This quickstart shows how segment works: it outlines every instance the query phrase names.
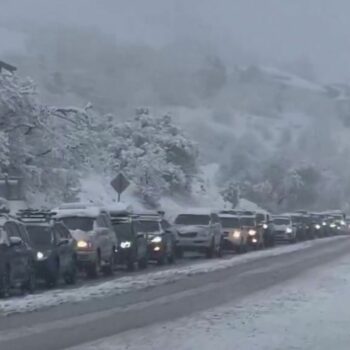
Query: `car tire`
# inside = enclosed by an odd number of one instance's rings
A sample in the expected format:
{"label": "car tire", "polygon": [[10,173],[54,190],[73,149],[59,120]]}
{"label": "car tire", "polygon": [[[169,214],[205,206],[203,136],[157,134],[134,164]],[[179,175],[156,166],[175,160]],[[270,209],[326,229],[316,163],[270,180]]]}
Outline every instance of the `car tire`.
{"label": "car tire", "polygon": [[0,290],[0,298],[5,298],[9,296],[10,292],[10,271],[8,267],[5,272],[1,277]]}
{"label": "car tire", "polygon": [[77,271],[75,263],[74,264],[71,268],[71,271],[64,276],[64,280],[67,285],[72,285],[76,284],[77,275]]}
{"label": "car tire", "polygon": [[29,278],[27,282],[23,285],[22,289],[25,291],[26,291],[31,294],[35,293],[37,285],[36,280],[36,276],[34,268],[32,267],[30,270],[29,274]]}
{"label": "car tire", "polygon": [[59,262],[58,261],[56,262],[55,271],[53,271],[51,275],[48,275],[45,279],[45,283],[47,288],[53,288],[57,286],[59,278],[60,272]]}
{"label": "car tire", "polygon": [[170,265],[175,263],[176,257],[175,258],[176,252],[175,247],[173,246],[171,254],[168,257],[168,264]]}
{"label": "car tire", "polygon": [[175,253],[177,259],[183,259],[184,255],[184,252],[182,248],[178,247],[177,246]]}
{"label": "car tire", "polygon": [[157,259],[157,263],[160,267],[161,266],[165,265],[167,258],[166,253],[164,253]]}
{"label": "car tire", "polygon": [[206,248],[206,252],[205,253],[207,259],[212,259],[214,257],[215,251],[215,244],[213,239],[210,246],[211,247]]}
{"label": "car tire", "polygon": [[101,264],[100,261],[100,255],[98,252],[95,262],[90,264],[86,269],[86,273],[89,278],[95,278],[98,276],[100,269]]}
{"label": "car tire", "polygon": [[109,276],[113,275],[114,271],[114,251],[115,249],[113,247],[112,253],[109,259],[108,264],[102,267],[102,272],[105,276]]}
{"label": "car tire", "polygon": [[219,244],[219,248],[218,246],[216,254],[218,258],[224,257],[223,256],[223,245],[224,243],[222,237]]}
{"label": "car tire", "polygon": [[135,271],[135,261],[133,259],[129,259],[131,260],[127,261],[126,265],[127,271],[131,272]]}
{"label": "car tire", "polygon": [[148,266],[148,257],[145,257],[143,258],[138,261],[138,265],[139,269],[146,269]]}

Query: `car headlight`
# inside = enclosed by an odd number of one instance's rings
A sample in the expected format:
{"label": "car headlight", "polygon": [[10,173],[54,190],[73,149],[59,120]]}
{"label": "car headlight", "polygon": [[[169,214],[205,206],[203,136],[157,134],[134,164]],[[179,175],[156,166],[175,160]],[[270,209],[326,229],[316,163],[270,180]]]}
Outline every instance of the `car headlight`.
{"label": "car headlight", "polygon": [[233,238],[240,238],[241,234],[242,233],[238,230],[235,230],[233,233]]}
{"label": "car headlight", "polygon": [[322,226],[327,226],[327,223],[326,222],[322,222]]}
{"label": "car headlight", "polygon": [[87,248],[91,247],[91,243],[87,241],[82,240],[78,240],[80,241],[77,241],[77,247],[80,248]]}
{"label": "car headlight", "polygon": [[162,241],[162,237],[158,236],[154,237],[151,241],[153,243],[161,243]]}
{"label": "car headlight", "polygon": [[336,224],[335,223],[331,223],[330,226],[331,228],[335,228],[336,226]]}
{"label": "car headlight", "polygon": [[263,224],[263,229],[268,229],[268,225],[267,224]]}
{"label": "car headlight", "polygon": [[318,223],[317,225],[316,223],[315,228],[317,230],[321,229],[321,227]]}
{"label": "car headlight", "polygon": [[131,242],[129,241],[125,241],[121,242],[120,246],[122,249],[126,249],[131,247]]}
{"label": "car headlight", "polygon": [[286,230],[286,233],[292,233],[293,232],[292,228],[288,227]]}
{"label": "car headlight", "polygon": [[36,255],[37,260],[40,261],[45,259],[46,257],[44,253],[39,251],[38,251]]}
{"label": "car headlight", "polygon": [[250,229],[252,230],[249,230],[248,234],[251,236],[257,235],[256,234],[256,230]]}
{"label": "car headlight", "polygon": [[340,223],[342,226],[345,226],[346,224],[344,220],[341,220]]}

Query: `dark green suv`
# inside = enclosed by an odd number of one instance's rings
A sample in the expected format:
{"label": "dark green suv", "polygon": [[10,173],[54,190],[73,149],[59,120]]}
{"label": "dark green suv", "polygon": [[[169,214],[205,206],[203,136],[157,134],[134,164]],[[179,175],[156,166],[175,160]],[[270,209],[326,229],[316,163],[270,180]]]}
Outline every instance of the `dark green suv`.
{"label": "dark green suv", "polygon": [[129,271],[133,271],[137,265],[140,268],[146,268],[148,264],[148,244],[146,234],[141,231],[139,222],[136,216],[131,215],[129,212],[121,211],[110,211],[110,217],[118,242],[118,248],[116,254],[116,261],[117,265],[125,265]]}

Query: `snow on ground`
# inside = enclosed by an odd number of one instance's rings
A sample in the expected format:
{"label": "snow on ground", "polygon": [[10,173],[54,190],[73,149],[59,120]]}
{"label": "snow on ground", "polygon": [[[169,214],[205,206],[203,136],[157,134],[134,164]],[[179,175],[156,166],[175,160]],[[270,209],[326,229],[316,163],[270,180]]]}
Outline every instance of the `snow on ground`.
{"label": "snow on ground", "polygon": [[248,262],[253,260],[285,254],[315,246],[330,240],[347,239],[343,237],[334,237],[321,240],[310,241],[292,245],[278,247],[274,249],[255,252],[245,255],[237,256],[233,256],[227,259],[205,261],[184,266],[175,266],[171,269],[137,275],[132,275],[114,279],[109,281],[91,285],[85,285],[72,289],[59,289],[48,291],[38,294],[4,300],[0,300],[0,314],[7,315],[14,313],[21,313],[33,311],[66,303],[76,303],[93,299],[98,298],[126,293],[168,283],[194,275],[223,269]]}
{"label": "snow on ground", "polygon": [[331,349],[348,350],[350,342],[350,303],[349,299],[350,291],[350,257],[346,256],[337,261],[318,269],[314,269],[282,285],[276,286],[250,296],[238,302],[229,304],[174,321],[130,331],[89,344],[85,344],[74,348],[74,350],[149,350],[168,349],[187,350],[194,349],[209,350],[213,349],[224,350],[238,349],[243,350],[327,350]]}

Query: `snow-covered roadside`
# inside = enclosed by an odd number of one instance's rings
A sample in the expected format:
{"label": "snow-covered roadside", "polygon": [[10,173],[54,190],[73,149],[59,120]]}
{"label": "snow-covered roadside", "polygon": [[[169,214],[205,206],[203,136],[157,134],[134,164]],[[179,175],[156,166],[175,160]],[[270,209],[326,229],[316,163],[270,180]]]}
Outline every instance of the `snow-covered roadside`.
{"label": "snow-covered roadside", "polygon": [[228,350],[234,349],[245,350],[308,350],[312,349],[323,350],[335,349],[340,350],[348,350],[350,342],[350,303],[349,299],[350,291],[350,255],[318,269],[313,270],[286,283],[252,295],[237,303],[228,304],[178,320],[127,332],[91,343],[72,348],[71,350],[141,350],[174,349],[180,350],[199,349],[205,350],[209,349]]}
{"label": "snow-covered roadside", "polygon": [[255,260],[267,257],[277,256],[305,249],[322,244],[328,241],[347,239],[343,237],[334,237],[326,239],[311,241],[288,246],[281,246],[274,249],[255,252],[241,256],[234,256],[227,259],[206,261],[190,265],[175,267],[170,269],[156,272],[150,272],[139,275],[132,275],[114,279],[113,280],[94,285],[87,285],[72,289],[60,289],[43,292],[43,293],[5,300],[0,300],[0,315],[8,315],[14,313],[21,313],[33,311],[66,303],[76,303],[92,299],[121,294],[129,292],[172,282],[189,276],[223,269]]}

